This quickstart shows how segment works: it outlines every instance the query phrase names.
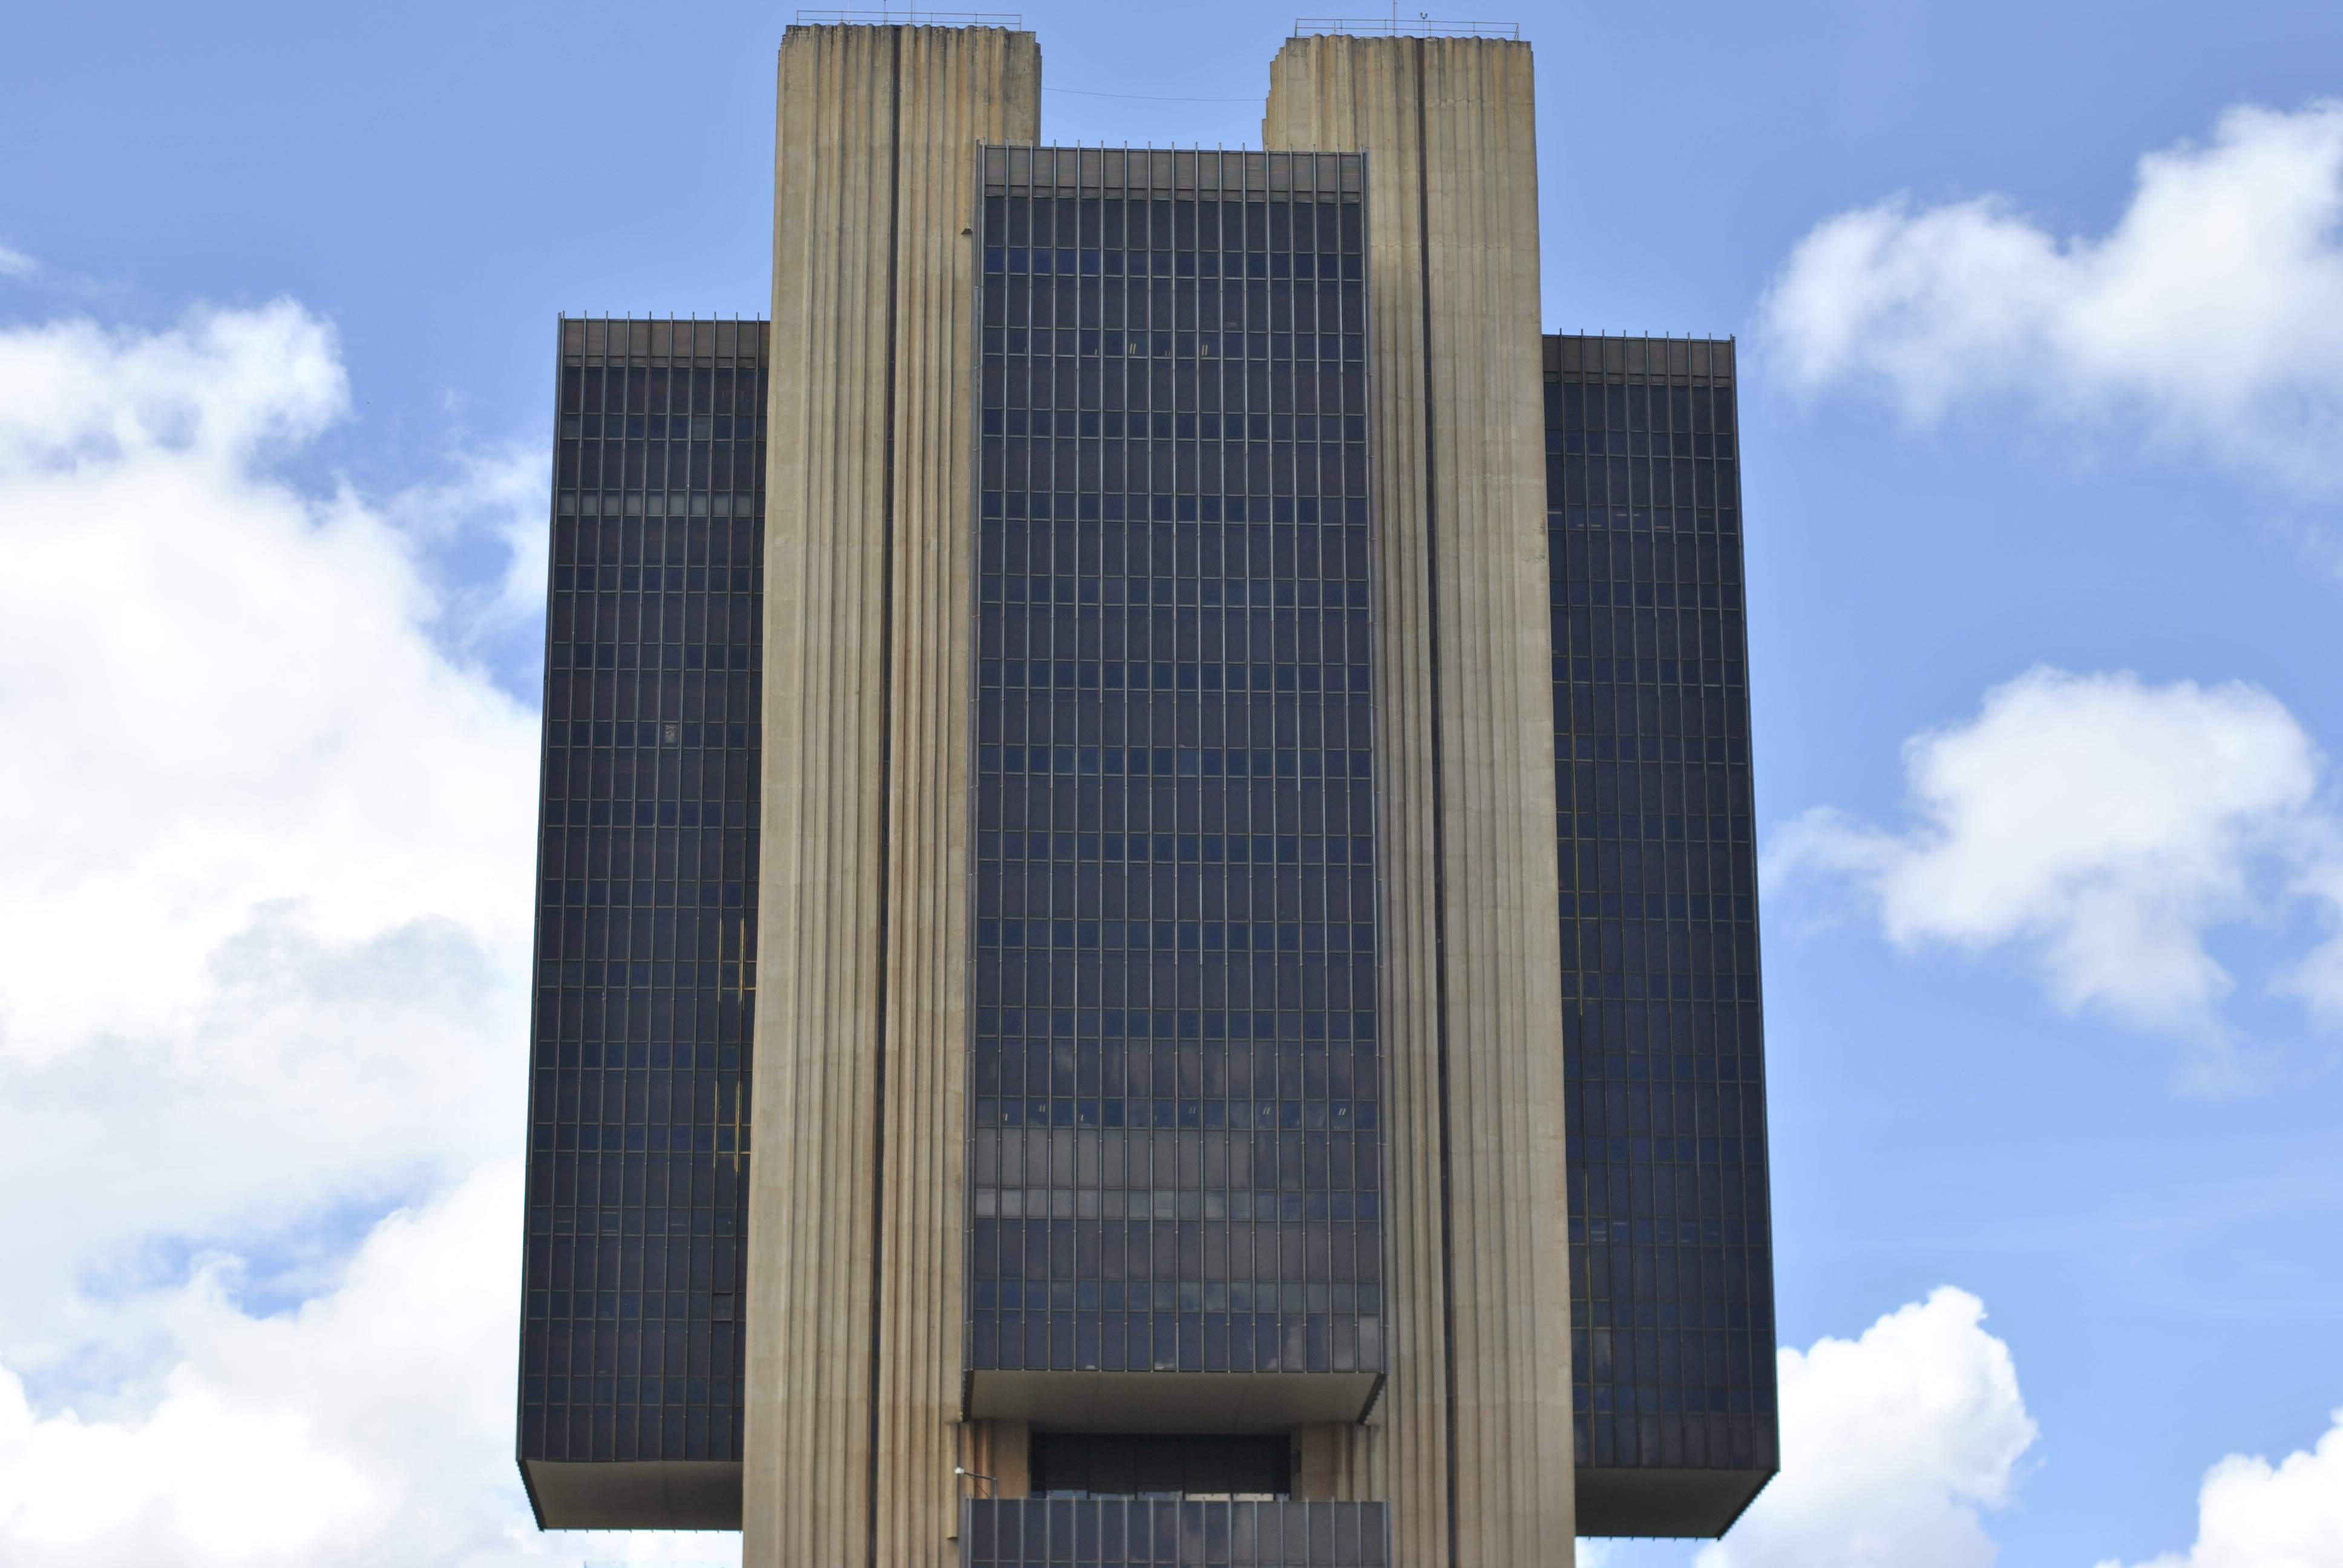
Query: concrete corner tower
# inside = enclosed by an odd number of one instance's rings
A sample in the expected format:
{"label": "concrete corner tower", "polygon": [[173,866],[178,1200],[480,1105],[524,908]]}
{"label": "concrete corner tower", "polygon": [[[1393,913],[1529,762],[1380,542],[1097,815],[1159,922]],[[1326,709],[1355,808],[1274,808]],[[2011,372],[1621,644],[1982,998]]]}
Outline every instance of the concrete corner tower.
{"label": "concrete corner tower", "polygon": [[956,1563],[965,1114],[970,637],[974,172],[980,145],[1036,138],[1041,55],[1033,35],[990,28],[792,26],[779,52],[767,503],[762,856],[748,1284],[743,1523],[749,1563]]}
{"label": "concrete corner tower", "polygon": [[1563,1047],[1557,939],[1534,85],[1530,47],[1511,40],[1314,35],[1291,39],[1274,62],[1262,138],[1270,148],[1361,150],[1368,163],[1375,515],[1380,563],[1378,684],[1384,749],[1385,1046],[1395,1110],[1387,1128],[1393,1368],[1375,1468],[1393,1506],[1395,1559],[1413,1564],[1551,1563],[1567,1558],[1573,1523],[1570,1328],[1564,1227]]}

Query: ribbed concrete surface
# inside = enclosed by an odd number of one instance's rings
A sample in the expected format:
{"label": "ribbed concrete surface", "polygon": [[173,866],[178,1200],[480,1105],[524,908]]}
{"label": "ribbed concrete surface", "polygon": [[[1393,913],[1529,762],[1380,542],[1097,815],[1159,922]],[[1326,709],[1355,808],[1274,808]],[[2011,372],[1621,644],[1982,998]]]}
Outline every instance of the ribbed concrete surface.
{"label": "ribbed concrete surface", "polygon": [[1383,1002],[1392,1108],[1387,1169],[1394,1352],[1383,1437],[1369,1458],[1393,1506],[1396,1561],[1463,1567],[1568,1561],[1574,1516],[1557,925],[1554,885],[1534,99],[1528,47],[1488,41],[1317,36],[1291,40],[1273,65],[1264,145],[1368,154],[1379,574],[1378,601],[1386,956]]}
{"label": "ribbed concrete surface", "polygon": [[1377,1483],[1369,1463],[1369,1451],[1379,1431],[1373,1426],[1354,1422],[1316,1423],[1297,1427],[1292,1433],[1292,1496],[1297,1499],[1342,1502],[1377,1501]]}
{"label": "ribbed concrete surface", "polygon": [[1031,1425],[1021,1421],[976,1421],[964,1422],[960,1427],[960,1466],[974,1473],[962,1483],[966,1494],[973,1498],[1022,1499],[1031,1493]]}
{"label": "ribbed concrete surface", "polygon": [[1041,60],[1033,35],[990,29],[901,28],[900,156],[898,160],[890,904],[880,1282],[877,1564],[958,1564],[959,1460],[969,1041],[967,988],[973,639],[973,239],[970,236],[978,145],[1038,139]]}
{"label": "ribbed concrete surface", "polygon": [[744,1563],[754,1565],[953,1563],[963,1101],[968,575],[969,221],[976,143],[1038,134],[1039,52],[1031,35],[987,30],[825,26],[791,28],[779,55],[768,486],[763,857],[749,1277]]}
{"label": "ribbed concrete surface", "polygon": [[1431,668],[1426,590],[1422,249],[1412,55],[1403,49],[1321,49],[1319,39],[1290,41],[1273,65],[1262,140],[1267,148],[1366,151],[1373,515],[1375,526],[1376,767],[1382,781],[1377,845],[1384,873],[1380,1022],[1385,1088],[1384,1231],[1391,1375],[1364,1446],[1373,1495],[1391,1502],[1396,1559],[1432,1565],[1447,1562],[1447,1414],[1442,1263],[1444,1232],[1440,1187],[1438,924],[1435,901]]}

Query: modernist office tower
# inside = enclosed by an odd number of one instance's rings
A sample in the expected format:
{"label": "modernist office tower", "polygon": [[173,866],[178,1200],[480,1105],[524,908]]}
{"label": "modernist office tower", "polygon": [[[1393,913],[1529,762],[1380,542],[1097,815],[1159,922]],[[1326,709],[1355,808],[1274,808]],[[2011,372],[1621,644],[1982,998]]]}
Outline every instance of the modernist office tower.
{"label": "modernist office tower", "polygon": [[1039,49],[1026,33],[888,25],[792,27],[781,47],[772,319],[756,323],[564,322],[519,1458],[546,1525],[743,1527],[750,1563],[1489,1564],[1567,1562],[1574,1533],[1715,1533],[1772,1472],[1771,1342],[1730,345],[1541,338],[1529,51],[1496,39],[1297,36],[1274,64],[1262,153],[1039,146]]}

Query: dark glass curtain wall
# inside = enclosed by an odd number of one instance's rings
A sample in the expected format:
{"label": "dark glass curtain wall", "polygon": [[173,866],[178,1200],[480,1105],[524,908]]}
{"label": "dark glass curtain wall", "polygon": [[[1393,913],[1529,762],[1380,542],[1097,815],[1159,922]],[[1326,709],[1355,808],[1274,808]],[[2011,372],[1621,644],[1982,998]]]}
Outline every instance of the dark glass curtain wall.
{"label": "dark glass curtain wall", "polygon": [[1366,394],[1360,160],[1334,156],[990,149],[978,239],[981,282],[977,845],[969,1326],[971,1369],[1371,1372],[1383,1367]]}
{"label": "dark glass curtain wall", "polygon": [[[1582,1469],[1675,1467],[1770,1473],[1776,1463],[1774,1335],[1735,388],[1731,343],[1564,337],[1545,341],[1558,824],[1568,1101],[1568,1163],[1577,1450]],[[1591,1506],[1582,1484],[1582,1530],[1603,1527]]]}
{"label": "dark glass curtain wall", "polygon": [[566,320],[561,325],[544,744],[519,1441],[525,1461],[739,1460],[742,1252],[758,853],[757,808],[762,558],[763,323]]}

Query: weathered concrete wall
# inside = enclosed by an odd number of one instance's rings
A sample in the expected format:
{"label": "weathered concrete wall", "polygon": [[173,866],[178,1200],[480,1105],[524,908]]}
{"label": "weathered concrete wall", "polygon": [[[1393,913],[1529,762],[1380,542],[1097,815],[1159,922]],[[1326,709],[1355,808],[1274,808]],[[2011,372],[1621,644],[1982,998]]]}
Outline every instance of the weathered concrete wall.
{"label": "weathered concrete wall", "polygon": [[960,1428],[961,1465],[984,1480],[970,1478],[964,1483],[968,1495],[979,1498],[1021,1499],[1030,1495],[1031,1429],[1027,1422],[1002,1420],[977,1420],[963,1422]]}
{"label": "weathered concrete wall", "polygon": [[1031,35],[990,29],[792,27],[779,57],[768,481],[762,903],[749,1228],[744,1561],[751,1565],[956,1563],[963,1148],[970,592],[970,207],[976,145],[1038,136],[1040,51]]}
{"label": "weathered concrete wall", "polygon": [[1038,139],[1041,56],[1032,35],[992,30],[903,28],[898,197],[892,675],[889,996],[880,1302],[879,1565],[956,1563],[960,1485],[953,1476],[961,1390],[969,1024],[967,993],[975,526],[973,508],[974,196],[978,145]]}
{"label": "weathered concrete wall", "polygon": [[1365,151],[1368,158],[1378,582],[1378,665],[1386,945],[1383,1002],[1392,1111],[1386,1130],[1393,1366],[1368,1472],[1393,1509],[1396,1561],[1461,1567],[1568,1561],[1574,1513],[1557,918],[1554,878],[1534,94],[1528,47],[1483,40],[1312,36],[1289,41],[1273,65],[1263,143],[1272,148]]}
{"label": "weathered concrete wall", "polygon": [[1312,1423],[1293,1429],[1292,1497],[1311,1501],[1378,1501],[1377,1483],[1369,1462],[1369,1452],[1377,1432],[1375,1426],[1355,1422]]}

